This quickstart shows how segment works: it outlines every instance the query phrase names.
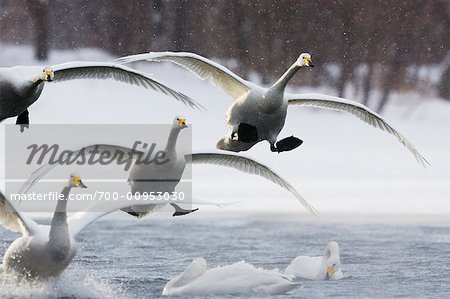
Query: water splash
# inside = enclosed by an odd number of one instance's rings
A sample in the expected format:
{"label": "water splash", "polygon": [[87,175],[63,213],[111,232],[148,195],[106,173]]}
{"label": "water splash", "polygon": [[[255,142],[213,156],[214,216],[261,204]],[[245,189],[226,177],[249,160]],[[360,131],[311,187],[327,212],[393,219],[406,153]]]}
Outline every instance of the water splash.
{"label": "water splash", "polygon": [[21,279],[13,275],[5,273],[0,273],[0,298],[32,298],[36,299],[61,298],[124,298],[126,297],[121,287],[109,284],[108,282],[96,278],[88,274],[82,281],[71,281],[70,276],[66,276],[59,279],[55,279],[32,281]]}

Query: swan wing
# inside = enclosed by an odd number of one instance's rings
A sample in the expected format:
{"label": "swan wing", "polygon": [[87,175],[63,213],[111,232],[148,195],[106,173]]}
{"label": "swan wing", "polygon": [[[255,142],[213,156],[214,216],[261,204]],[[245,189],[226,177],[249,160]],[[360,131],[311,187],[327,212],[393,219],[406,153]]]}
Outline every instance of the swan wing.
{"label": "swan wing", "polygon": [[186,52],[149,52],[151,53],[140,54],[123,57],[118,59],[119,62],[126,63],[143,60],[154,61],[160,62],[165,61],[172,62],[179,65],[196,74],[201,80],[205,80],[209,79],[222,89],[235,100],[250,90],[249,82],[246,81],[238,76],[228,69],[223,66],[197,54]]}
{"label": "swan wing", "polygon": [[21,214],[17,210],[9,200],[0,192],[0,222],[5,228],[10,230],[19,232],[23,235],[33,235],[38,229],[39,225],[33,220],[25,215]]}
{"label": "swan wing", "polygon": [[366,123],[376,128],[378,128],[395,136],[399,142],[405,146],[410,151],[417,161],[420,164],[425,167],[430,164],[407,139],[390,125],[379,115],[362,104],[343,98],[320,94],[310,93],[312,94],[300,94],[288,95],[288,101],[289,105],[298,105],[309,106],[328,109],[341,111],[349,113],[357,117]]}
{"label": "swan wing", "polygon": [[288,275],[292,275],[296,280],[301,279],[305,279],[314,280],[321,279],[321,280],[325,278],[326,270],[326,266],[322,262],[324,257],[297,256],[289,265],[283,272]]}
{"label": "swan wing", "polygon": [[317,214],[317,210],[301,196],[293,186],[280,176],[268,167],[249,158],[234,155],[218,153],[195,153],[190,155],[186,155],[186,161],[195,164],[212,164],[236,169],[245,173],[257,175],[261,176],[266,179],[269,180],[285,189],[294,195],[297,200],[308,210],[315,215]]}
{"label": "swan wing", "polygon": [[206,261],[202,258],[195,258],[185,269],[181,274],[171,279],[164,287],[162,295],[172,295],[177,292],[177,289],[187,286],[194,281],[206,273],[207,269],[207,265]]}
{"label": "swan wing", "polygon": [[[110,201],[96,202],[89,205],[84,208],[80,211],[74,213],[69,216],[68,220],[69,232],[72,237],[75,237],[82,231],[90,224],[96,220],[113,212],[132,207],[143,206],[149,206],[149,201],[136,200],[132,199],[130,200],[123,198],[125,199],[119,199],[116,201]],[[158,204],[168,204],[166,203],[155,203]]]}
{"label": "swan wing", "polygon": [[189,97],[179,92],[174,90],[143,73],[137,71],[122,65],[114,63],[84,62],[70,62],[52,66],[50,68],[54,73],[53,81],[58,82],[76,79],[111,79],[133,85],[139,86],[159,92],[172,97],[177,100],[190,107],[200,109],[204,109],[204,107]]}
{"label": "swan wing", "polygon": [[[227,202],[223,202],[207,201],[203,200],[193,199],[191,204],[195,205],[212,206],[223,208],[228,206],[232,206],[236,204],[240,203],[240,201]],[[181,203],[177,203],[181,205],[183,204]]]}
{"label": "swan wing", "polygon": [[[97,153],[106,152],[119,152],[123,153],[124,158],[128,156],[128,158],[135,159],[140,157],[145,153],[138,150],[120,146],[105,144],[96,144],[88,146],[73,151],[74,157],[84,151],[86,153],[91,151],[95,148]],[[18,193],[26,193],[41,179],[49,172],[59,164],[44,164],[33,172],[20,188]],[[116,161],[119,155],[115,155]]]}

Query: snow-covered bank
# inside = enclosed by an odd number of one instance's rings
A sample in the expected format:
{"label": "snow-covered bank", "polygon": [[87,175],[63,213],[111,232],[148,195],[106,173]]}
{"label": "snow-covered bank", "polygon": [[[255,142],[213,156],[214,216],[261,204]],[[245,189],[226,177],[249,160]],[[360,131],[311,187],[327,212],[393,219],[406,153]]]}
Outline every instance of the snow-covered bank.
{"label": "snow-covered bank", "polygon": [[[304,140],[304,145],[290,153],[274,154],[269,152],[267,143],[261,143],[248,152],[242,154],[256,159],[275,169],[292,183],[300,193],[322,212],[393,214],[450,214],[450,103],[431,97],[422,101],[423,95],[409,94],[393,94],[393,99],[385,111],[384,117],[414,144],[432,164],[426,169],[420,167],[406,149],[391,136],[373,128],[346,114],[307,108],[291,107],[285,127],[280,137],[294,135]],[[110,81],[74,81],[46,86],[40,100],[30,108],[31,123],[170,123],[176,113],[186,116],[194,131],[193,150],[215,151],[215,144],[228,130],[224,122],[224,114],[231,100],[219,89],[199,80],[187,71],[170,64],[151,64],[141,63],[133,66],[151,73],[158,79],[196,99],[207,108],[207,112],[194,111],[160,94]],[[240,204],[226,210],[283,211],[306,211],[287,193],[257,177],[246,177],[231,170],[218,169],[212,166],[199,166],[194,168],[194,197],[205,200],[230,201],[241,200]],[[32,48],[0,44],[0,66],[40,64],[32,59]],[[57,63],[69,60],[109,60],[114,58],[95,50],[57,51],[51,53],[48,64]],[[318,91],[333,94],[332,90],[290,87],[291,91],[302,92]],[[4,162],[0,161],[0,172],[4,172]],[[15,123],[12,118],[4,123]]]}

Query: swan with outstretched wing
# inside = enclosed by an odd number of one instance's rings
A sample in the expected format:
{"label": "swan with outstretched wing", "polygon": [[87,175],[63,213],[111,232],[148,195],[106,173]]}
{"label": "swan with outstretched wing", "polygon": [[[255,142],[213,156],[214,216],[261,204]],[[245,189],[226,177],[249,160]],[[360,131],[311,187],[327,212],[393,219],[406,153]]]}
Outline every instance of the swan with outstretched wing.
{"label": "swan with outstretched wing", "polygon": [[224,150],[236,152],[248,150],[256,144],[264,140],[269,142],[271,151],[279,153],[292,150],[301,145],[303,141],[293,136],[278,140],[278,136],[284,126],[289,105],[310,106],[347,112],[357,117],[363,121],[392,135],[411,152],[420,165],[425,166],[428,162],[406,138],[397,131],[380,116],[362,104],[342,98],[319,94],[298,94],[294,95],[285,93],[285,87],[290,80],[301,68],[314,66],[310,54],[303,52],[290,68],[269,88],[264,88],[241,78],[223,66],[197,54],[184,52],[151,52],[149,53],[126,56],[117,60],[122,63],[127,63],[144,60],[162,62],[166,61],[174,63],[183,67],[197,75],[200,79],[205,80],[209,79],[228,94],[233,99],[233,103],[226,113],[226,119],[231,131],[217,143],[217,148]]}
{"label": "swan with outstretched wing", "polygon": [[46,67],[36,66],[24,66],[4,67],[0,68],[0,122],[8,118],[17,116],[16,124],[25,125],[29,125],[29,116],[28,107],[32,105],[40,96],[45,84],[49,82],[61,82],[78,79],[100,79],[98,80],[110,79],[132,85],[138,86],[158,92],[162,93],[173,98],[178,101],[193,108],[204,109],[201,105],[189,97],[180,92],[176,91],[146,74],[116,63],[98,62],[69,62]]}
{"label": "swan with outstretched wing", "polygon": [[[177,151],[177,142],[179,134],[183,129],[187,128],[186,121],[184,117],[177,116],[174,120],[164,150],[167,163],[136,163],[130,168],[128,180],[132,194],[143,194],[153,192],[169,193],[174,192],[181,179],[187,163],[198,164],[210,164],[225,167],[232,168],[245,173],[260,176],[278,185],[289,192],[309,211],[313,214],[317,214],[317,210],[307,201],[298,192],[291,184],[270,168],[250,158],[228,154],[220,153],[195,153],[186,155]],[[52,169],[57,166],[46,164],[34,171],[20,189],[19,193],[26,193],[42,178]],[[105,151],[112,153],[108,156],[116,156],[112,152],[119,151],[123,152],[128,156],[134,159],[144,154],[144,153],[134,149],[109,145],[101,145],[100,149],[95,150],[98,153]],[[159,209],[163,205],[150,204],[143,206],[131,207],[123,210],[131,215],[141,218],[146,216]],[[191,213],[196,210],[182,209],[175,203],[170,203],[175,209],[175,216],[179,216]],[[77,153],[84,149],[93,148],[100,145],[92,145],[73,152]]]}
{"label": "swan with outstretched wing", "polygon": [[[142,201],[121,200],[102,202],[94,202],[69,216],[66,211],[70,193],[73,188],[86,188],[80,176],[71,173],[69,180],[62,190],[53,215],[50,225],[41,225],[18,210],[13,203],[0,192],[0,224],[7,229],[23,235],[14,241],[5,252],[0,270],[6,273],[10,273],[22,278],[34,280],[40,280],[58,276],[64,271],[74,258],[77,252],[77,244],[75,240],[78,234],[94,221],[110,213],[127,208],[131,205],[137,206],[146,204]],[[225,204],[205,202],[204,204],[221,206]]]}

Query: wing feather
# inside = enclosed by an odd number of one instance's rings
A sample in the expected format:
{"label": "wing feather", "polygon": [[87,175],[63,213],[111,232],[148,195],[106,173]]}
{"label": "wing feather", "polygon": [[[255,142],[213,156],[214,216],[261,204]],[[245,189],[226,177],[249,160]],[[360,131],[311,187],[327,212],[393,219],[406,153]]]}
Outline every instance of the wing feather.
{"label": "wing feather", "polygon": [[119,200],[117,201],[109,201],[98,203],[94,203],[86,207],[81,211],[76,212],[69,216],[68,220],[69,232],[72,237],[75,237],[82,231],[90,224],[96,220],[106,215],[122,209],[128,208],[131,206],[143,205],[143,203],[138,201]]}
{"label": "wing feather", "polygon": [[20,214],[12,204],[8,201],[4,195],[0,191],[0,223],[7,229],[18,232],[22,233],[22,235],[31,235],[37,230],[38,224],[33,220],[25,216]]}
{"label": "wing feather", "polygon": [[186,52],[151,52],[149,53],[126,56],[118,59],[119,62],[126,63],[143,60],[162,62],[172,62],[194,73],[202,80],[210,80],[217,86],[221,88],[230,96],[235,100],[250,90],[249,85],[250,83],[241,78],[225,67],[197,54]]}
{"label": "wing feather", "polygon": [[[149,202],[145,201],[139,201],[120,200],[116,201],[111,201],[96,203],[94,203],[86,207],[81,211],[76,212],[69,216],[68,221],[69,229],[71,237],[75,237],[82,231],[90,224],[100,218],[116,211],[132,207],[139,206],[147,206]],[[200,201],[195,200],[191,204],[200,205],[210,205],[219,207],[223,207],[233,205],[239,202],[237,201],[229,203],[220,203]],[[166,205],[168,202],[155,202],[154,205]]]}
{"label": "wing feather", "polygon": [[268,167],[253,160],[245,157],[227,154],[217,153],[194,153],[196,154],[186,155],[186,161],[188,162],[200,164],[212,164],[236,169],[245,173],[257,175],[269,180],[285,189],[294,195],[297,200],[308,210],[315,215],[317,214],[317,210],[301,196],[293,186],[280,176]]}
{"label": "wing feather", "polygon": [[396,137],[398,141],[410,151],[419,164],[425,167],[430,164],[407,139],[384,120],[380,115],[361,104],[343,98],[319,94],[295,94],[293,95],[288,95],[288,101],[289,105],[299,105],[315,107],[341,111],[354,115],[366,123],[376,128],[383,130]]}
{"label": "wing feather", "polygon": [[58,82],[77,79],[99,79],[103,80],[108,79],[112,79],[129,84],[143,87],[147,89],[151,89],[172,97],[190,107],[200,109],[205,109],[202,105],[198,103],[194,100],[180,92],[176,91],[152,78],[145,74],[119,64],[113,63],[70,62],[53,66],[51,68],[54,72],[54,77],[53,81]]}

